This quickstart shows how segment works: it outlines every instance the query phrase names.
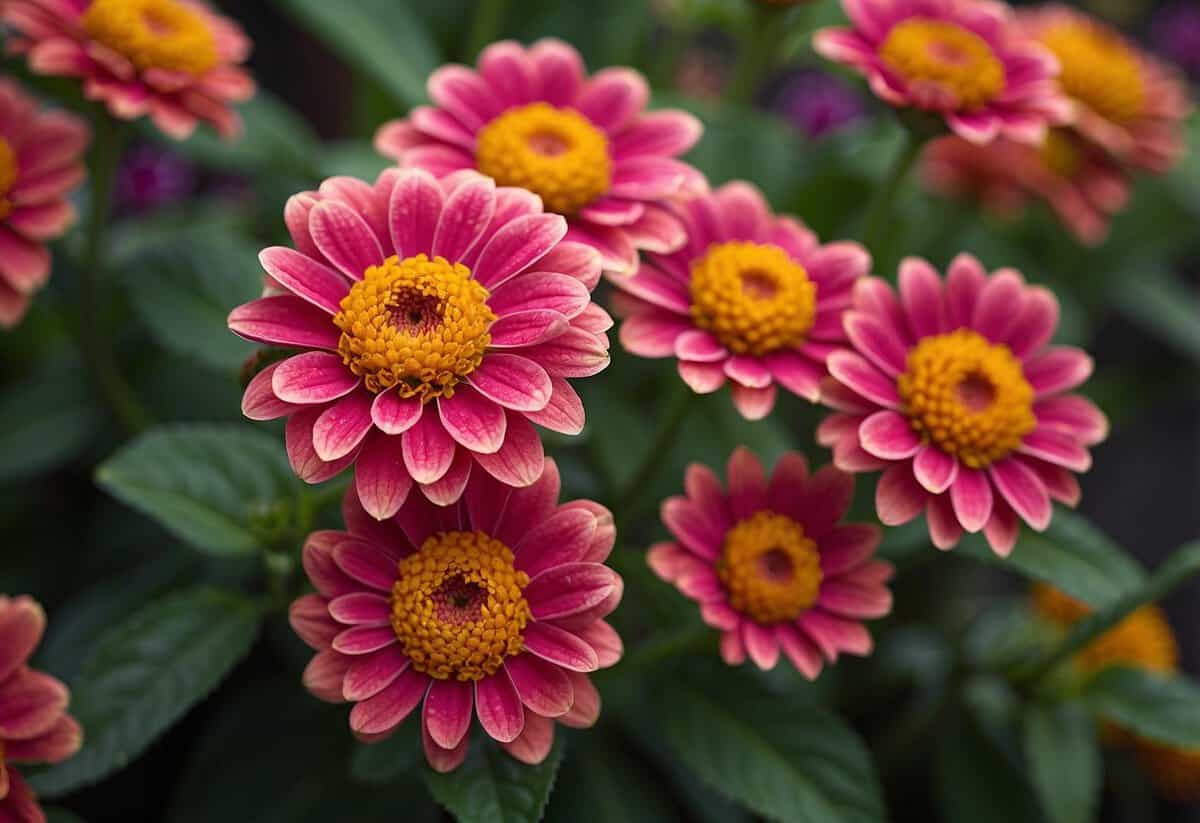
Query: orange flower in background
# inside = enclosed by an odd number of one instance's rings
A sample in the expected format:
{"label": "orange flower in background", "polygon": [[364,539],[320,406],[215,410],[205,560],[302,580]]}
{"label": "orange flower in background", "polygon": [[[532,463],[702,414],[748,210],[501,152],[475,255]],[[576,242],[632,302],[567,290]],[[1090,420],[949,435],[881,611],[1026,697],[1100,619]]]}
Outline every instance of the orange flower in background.
{"label": "orange flower in background", "polygon": [[159,129],[172,138],[184,139],[193,132],[198,122],[210,123],[224,138],[238,135],[242,122],[230,105],[250,99],[255,91],[255,82],[241,66],[250,53],[251,43],[236,22],[216,13],[198,0],[0,0],[0,20],[17,32],[10,40],[9,51],[26,56],[31,70],[38,74],[81,78],[86,98],[103,102],[114,117],[129,120],[148,115]]}

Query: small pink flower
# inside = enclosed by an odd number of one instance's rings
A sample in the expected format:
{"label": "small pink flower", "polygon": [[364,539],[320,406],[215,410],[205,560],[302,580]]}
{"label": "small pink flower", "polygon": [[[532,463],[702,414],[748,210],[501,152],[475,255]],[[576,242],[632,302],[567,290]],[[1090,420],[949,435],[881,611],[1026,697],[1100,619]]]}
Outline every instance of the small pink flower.
{"label": "small pink flower", "polygon": [[759,191],[748,183],[734,182],[676,207],[688,238],[684,246],[670,255],[649,255],[633,276],[615,275],[609,279],[618,290],[613,304],[624,319],[620,329],[620,341],[629,352],[646,358],[677,357],[679,375],[697,393],[715,392],[730,378],[734,405],[746,419],[758,420],[770,413],[776,399],[777,385],[816,403],[827,354],[845,340],[840,316],[850,303],[854,282],[869,272],[871,255],[856,242],[839,242],[820,245],[815,235],[797,219],[773,215]]}
{"label": "small pink flower", "polygon": [[564,215],[569,221],[568,239],[590,245],[602,253],[605,269],[625,271],[637,264],[637,249],[669,253],[683,242],[682,230],[665,205],[669,199],[706,189],[702,174],[674,158],[687,152],[698,140],[703,128],[693,116],[679,110],[645,111],[650,89],[642,76],[630,68],[608,68],[589,77],[577,50],[556,39],[542,39],[527,49],[512,40],[492,44],[481,53],[475,70],[459,65],[444,65],[430,77],[427,90],[435,106],[419,106],[406,118],[386,123],[375,136],[376,149],[405,166],[422,167],[440,177],[461,169],[476,169],[504,185],[526,188],[542,198],[546,210]]}
{"label": "small pink flower", "polygon": [[342,507],[349,532],[323,531],[310,535],[304,551],[304,567],[318,592],[300,597],[289,610],[293,628],[317,653],[304,672],[304,685],[322,701],[355,703],[348,720],[355,735],[368,743],[388,737],[420,705],[425,756],[435,771],[452,771],[466,758],[473,713],[484,733],[517,759],[530,765],[542,762],[552,747],[555,721],[574,728],[588,728],[598,720],[601,698],[587,674],[615,664],[622,655],[622,640],[603,618],[616,609],[623,591],[622,579],[604,564],[616,540],[612,517],[606,508],[585,499],[559,505],[560,480],[554,460],[546,460],[545,472],[533,486],[514,490],[481,473],[473,475],[459,504],[437,508],[419,495],[411,496],[395,517],[380,523],[365,513],[351,488]]}
{"label": "small pink flower", "polygon": [[1187,83],[1177,70],[1138,47],[1113,27],[1062,4],[1020,10],[1016,16],[1023,32],[1053,52],[1062,69],[1057,81],[1074,108],[1072,127],[1134,167],[1161,174],[1170,169],[1186,150],[1183,122],[1191,108]]}
{"label": "small pink flower", "polygon": [[952,262],[945,282],[926,261],[911,257],[900,263],[899,295],[883,280],[869,277],[859,284],[844,324],[853,349],[833,353],[827,362],[832,376],[822,388],[822,401],[838,410],[818,427],[817,441],[834,449],[834,464],[851,473],[884,469],[877,488],[876,509],[884,525],[898,526],[925,512],[933,544],[944,550],[956,546],[963,532],[982,531],[997,554],[1008,555],[1018,538],[1019,518],[1040,532],[1051,522],[1052,499],[1074,507],[1081,494],[1074,474],[1091,468],[1089,448],[1107,437],[1108,420],[1088,399],[1068,393],[1091,375],[1092,360],[1073,347],[1048,345],[1058,323],[1059,303],[1049,289],[1028,286],[1016,270],[1000,269],[989,276],[976,258],[963,253]]}
{"label": "small pink flower", "polygon": [[63,234],[77,216],[67,197],[83,180],[86,174],[82,157],[90,138],[90,130],[81,119],[62,111],[43,109],[12,79],[0,77],[0,326],[12,327],[24,316],[32,295],[46,284],[51,270],[51,258],[46,242]]}
{"label": "small pink flower", "polygon": [[713,470],[693,462],[685,477],[685,496],[671,497],[662,504],[662,520],[676,540],[653,545],[646,557],[653,571],[688,597],[698,601],[704,623],[721,631],[721,655],[729,665],[740,665],[748,656],[760,669],[773,669],[782,650],[798,671],[811,680],[820,674],[825,660],[834,663],[840,653],[864,656],[871,652],[873,642],[862,620],[884,616],[891,611],[892,598],[886,584],[894,571],[889,564],[871,559],[880,540],[880,529],[869,524],[838,524],[851,505],[854,478],[828,465],[810,476],[806,458],[795,451],[782,456],[769,480],[761,462],[745,447],[739,447],[729,458],[726,490]]}
{"label": "small pink flower", "polygon": [[66,711],[70,693],[60,681],[28,667],[27,662],[40,641],[45,627],[45,615],[40,605],[26,595],[14,598],[0,594],[0,820],[16,823],[43,823],[46,819],[31,789],[12,765],[19,763],[56,763],[71,757],[82,745],[82,732],[78,724]]}
{"label": "small pink flower", "polygon": [[942,115],[950,129],[971,142],[986,143],[1001,135],[1028,144],[1040,142],[1048,126],[1067,121],[1071,105],[1058,93],[1054,80],[1058,64],[1048,51],[1019,33],[1007,5],[989,0],[841,0],[853,27],[819,30],[813,44],[820,55],[863,72],[875,94],[897,108],[912,107]]}
{"label": "small pink flower", "polygon": [[131,121],[147,114],[164,134],[179,140],[190,136],[199,120],[211,124],[225,138],[238,135],[242,123],[230,104],[248,100],[255,92],[254,80],[240,66],[250,54],[251,42],[235,22],[212,11],[202,0],[3,0],[0,4],[0,19],[17,33],[9,40],[9,52],[26,55],[30,69],[37,74],[81,78],[85,97],[105,103],[112,116]]}
{"label": "small pink flower", "polygon": [[438,180],[424,170],[390,168],[373,185],[351,178],[334,178],[289,200],[284,215],[296,248],[271,247],[260,254],[272,292],[231,312],[229,328],[247,339],[305,351],[261,371],[246,387],[242,412],[255,421],[287,417],[287,449],[294,471],[310,484],[325,481],[353,463],[358,494],[367,510],[381,520],[398,512],[414,482],[430,500],[443,506],[456,502],[473,474],[486,473],[511,486],[529,486],[541,476],[544,454],[534,423],[564,434],[578,434],[584,425],[584,407],[567,379],[592,376],[607,366],[609,316],[589,298],[600,277],[600,255],[588,245],[562,240],[568,229],[561,215],[543,213],[540,200],[525,190],[495,186],[493,181],[469,170]]}

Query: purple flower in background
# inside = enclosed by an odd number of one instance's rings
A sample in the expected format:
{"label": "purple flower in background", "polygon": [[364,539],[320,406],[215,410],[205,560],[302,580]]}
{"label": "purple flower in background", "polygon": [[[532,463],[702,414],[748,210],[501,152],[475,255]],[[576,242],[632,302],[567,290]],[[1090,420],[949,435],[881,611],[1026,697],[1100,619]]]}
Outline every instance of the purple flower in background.
{"label": "purple flower in background", "polygon": [[1157,12],[1150,26],[1150,37],[1153,47],[1162,55],[1175,62],[1195,78],[1200,78],[1200,2],[1192,1],[1170,5]]}
{"label": "purple flower in background", "polygon": [[864,116],[865,110],[861,97],[852,89],[833,75],[817,70],[809,69],[798,72],[784,83],[776,99],[775,108],[810,138],[818,138],[828,133],[850,125]]}
{"label": "purple flower in background", "polygon": [[178,154],[155,144],[143,143],[134,146],[123,155],[116,182],[116,194],[117,206],[121,211],[137,213],[149,211],[184,199],[192,193],[196,184],[196,176],[190,163]]}

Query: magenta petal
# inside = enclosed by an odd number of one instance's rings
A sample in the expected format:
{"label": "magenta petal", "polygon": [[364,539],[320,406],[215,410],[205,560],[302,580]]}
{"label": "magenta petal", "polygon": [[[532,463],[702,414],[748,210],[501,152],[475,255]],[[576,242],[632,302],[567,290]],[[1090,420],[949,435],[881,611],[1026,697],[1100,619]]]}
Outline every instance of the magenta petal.
{"label": "magenta petal", "polygon": [[353,392],[338,400],[323,411],[313,424],[313,444],[318,457],[323,461],[332,462],[345,457],[360,445],[372,427],[371,413],[372,397],[368,392]]}
{"label": "magenta petal", "polygon": [[536,714],[528,714],[525,719],[524,727],[520,735],[513,741],[499,743],[505,752],[518,761],[529,766],[534,766],[543,762],[548,756],[553,746],[555,721]]}
{"label": "magenta petal", "polygon": [[987,280],[986,273],[979,261],[971,254],[961,253],[951,262],[947,274],[945,294],[949,328],[969,327],[971,323],[979,296]]}
{"label": "magenta petal", "polygon": [[714,392],[721,388],[727,380],[722,363],[700,363],[679,360],[677,364],[677,370],[681,378],[693,391],[699,394],[706,394]]}
{"label": "magenta petal", "polygon": [[778,642],[772,629],[758,624],[748,619],[741,622],[741,634],[743,643],[750,659],[762,670],[771,670],[777,664],[780,650]]}
{"label": "magenta petal", "polygon": [[370,438],[356,461],[354,482],[358,498],[364,510],[379,522],[396,515],[410,493],[413,481],[404,463],[401,437],[377,433]]}
{"label": "magenta petal", "polygon": [[585,85],[579,97],[575,102],[575,107],[593,123],[610,134],[616,134],[637,115],[643,111],[649,98],[649,87],[642,75],[632,69],[612,67],[596,72]]}
{"label": "magenta petal", "polygon": [[529,420],[535,424],[559,433],[569,435],[579,435],[585,426],[585,411],[580,397],[567,380],[561,377],[551,377],[552,391],[550,402],[541,410],[526,413]]}
{"label": "magenta petal", "polygon": [[454,458],[457,447],[454,440],[442,425],[438,415],[430,413],[422,416],[415,425],[402,435],[402,453],[405,465],[415,481],[421,484],[434,483],[447,473]]}
{"label": "magenta petal", "polygon": [[507,671],[503,667],[494,674],[475,683],[476,712],[482,727],[494,739],[501,742],[509,742],[515,740],[523,731],[525,724],[525,714],[520,697]]}
{"label": "magenta petal", "polygon": [[514,412],[507,411],[507,429],[504,444],[496,454],[476,454],[475,459],[488,473],[506,485],[521,487],[532,485],[541,477],[545,460],[542,442],[535,429],[525,418]]}
{"label": "magenta petal", "polygon": [[475,250],[494,214],[496,206],[496,192],[494,182],[489,178],[475,177],[459,187],[446,199],[433,239],[432,256],[441,256],[451,262],[459,262]]}
{"label": "magenta petal", "polygon": [[572,615],[601,603],[610,595],[616,585],[616,574],[606,566],[596,563],[567,563],[543,571],[531,580],[524,593],[536,620],[551,620]]}
{"label": "magenta petal", "polygon": [[1050,341],[1058,324],[1059,318],[1059,303],[1054,294],[1044,287],[1033,287],[1026,291],[1020,314],[1010,331],[1005,342],[1016,357],[1023,359],[1038,351]]}
{"label": "magenta petal", "polygon": [[519,654],[505,660],[505,667],[525,707],[542,717],[559,717],[571,710],[575,697],[571,679],[564,670],[531,654]]}
{"label": "magenta petal", "polygon": [[344,628],[335,623],[329,614],[327,600],[318,594],[312,593],[297,598],[290,606],[288,614],[289,624],[302,641],[316,651],[328,649],[334,637]]}
{"label": "magenta petal", "polygon": [[724,363],[724,369],[727,376],[739,384],[751,388],[764,388],[770,385],[772,380],[771,373],[758,358],[744,355],[736,355],[727,359]]}
{"label": "magenta petal", "polygon": [[408,669],[410,662],[403,654],[398,645],[392,645],[373,653],[355,658],[342,679],[342,697],[348,701],[358,702],[371,698],[393,683],[402,674]]}
{"label": "magenta petal", "polygon": [[314,241],[324,256],[348,277],[354,280],[361,280],[367,268],[378,265],[384,261],[385,256],[376,236],[365,219],[344,203],[334,200],[327,200],[316,203],[309,215],[309,227]]}
{"label": "magenta petal", "polygon": [[885,408],[898,409],[900,405],[900,399],[894,381],[890,380],[876,368],[859,355],[849,351],[836,351],[828,357],[827,366],[830,373],[837,381],[860,396]]}
{"label": "magenta petal", "polygon": [[578,562],[584,557],[596,532],[598,523],[595,515],[585,509],[564,509],[533,525],[531,529],[521,537],[514,550],[516,567],[532,577],[562,564]]}
{"label": "magenta petal", "polygon": [[747,420],[754,421],[763,419],[769,415],[774,406],[777,394],[777,387],[773,384],[765,388],[749,388],[736,383],[731,383],[731,394],[734,406],[741,415]]}
{"label": "magenta petal", "polygon": [[854,347],[889,377],[894,378],[906,370],[907,351],[904,342],[890,330],[888,326],[873,316],[862,312],[851,311],[844,314],[843,321],[845,331]]}
{"label": "magenta petal", "polygon": [[954,547],[960,541],[963,530],[955,511],[950,496],[944,494],[930,498],[926,511],[926,518],[932,543],[940,550],[947,550]]}
{"label": "magenta petal", "polygon": [[922,446],[914,458],[913,465],[914,476],[921,485],[932,494],[939,495],[948,490],[957,476],[960,464],[955,457],[944,452],[935,446],[926,444]]}
{"label": "magenta petal", "polygon": [[69,693],[65,685],[49,675],[27,668],[20,668],[0,685],[0,733],[6,741],[32,738],[50,730],[63,714],[69,699]]}
{"label": "magenta petal", "polygon": [[727,465],[728,496],[733,518],[738,521],[747,519],[767,506],[768,498],[767,492],[768,482],[763,465],[748,448],[740,446],[730,455]]}
{"label": "magenta petal", "polygon": [[738,629],[726,632],[721,635],[719,651],[722,659],[727,665],[738,666],[745,662],[746,651],[741,639],[740,624]]}
{"label": "magenta petal", "polygon": [[460,499],[470,480],[474,460],[471,452],[459,448],[450,467],[442,477],[433,483],[418,485],[422,495],[436,506],[443,507],[450,507]]}
{"label": "magenta petal", "polygon": [[340,302],[348,294],[349,284],[341,275],[300,252],[284,247],[273,247],[263,250],[259,255],[260,263],[269,275],[279,284],[298,297],[332,315],[340,311]]}
{"label": "magenta petal", "polygon": [[809,536],[815,539],[821,539],[829,532],[849,508],[853,496],[854,486],[853,476],[833,466],[824,466],[813,474],[802,489],[798,500],[799,518]]}
{"label": "magenta petal", "polygon": [[398,678],[376,695],[355,705],[350,714],[350,726],[357,734],[380,734],[391,730],[404,720],[420,703],[430,683],[429,677],[409,667]]}
{"label": "magenta petal", "polygon": [[929,493],[916,482],[909,462],[892,464],[881,476],[876,491],[876,507],[879,518],[887,526],[897,526],[908,522],[920,514],[925,507]]}
{"label": "magenta petal", "polygon": [[864,524],[846,524],[834,528],[821,539],[819,546],[822,572],[825,576],[830,577],[842,574],[862,564],[873,554],[881,539],[881,532],[877,527]]}
{"label": "magenta petal", "polygon": [[434,236],[442,214],[444,198],[442,189],[433,175],[422,169],[410,169],[403,171],[391,194],[388,210],[388,221],[391,240],[395,251],[401,259],[414,256],[421,253],[432,254]]}
{"label": "magenta petal", "polygon": [[822,581],[818,606],[835,614],[854,619],[870,619],[884,616],[892,610],[892,596],[889,590],[881,586],[877,587],[861,586],[837,580]]}
{"label": "magenta petal", "polygon": [[776,636],[781,649],[799,672],[808,680],[815,680],[819,675],[823,666],[823,660],[820,650],[801,632],[794,626],[784,624],[776,627]]}
{"label": "magenta petal", "polygon": [[899,284],[900,300],[907,316],[909,326],[917,339],[938,334],[947,330],[945,312],[943,304],[941,279],[931,265],[922,259],[913,257],[902,261],[899,270]]}
{"label": "magenta petal", "polygon": [[591,377],[604,370],[610,362],[607,337],[584,330],[574,324],[570,329],[556,338],[538,345],[520,350],[522,354],[541,365],[549,375],[570,378]]}
{"label": "magenta petal", "polygon": [[985,472],[962,466],[951,487],[950,496],[953,508],[959,522],[966,531],[973,533],[980,531],[991,517],[993,506],[993,496],[990,482]]}
{"label": "magenta petal", "polygon": [[579,280],[568,275],[551,272],[533,272],[510,280],[492,293],[488,301],[489,307],[500,317],[520,312],[538,309],[550,309],[568,317],[576,317],[590,302],[590,294],[586,286]]}
{"label": "magenta petal", "polygon": [[402,398],[394,387],[376,395],[371,412],[373,424],[386,434],[399,435],[411,428],[420,419],[423,409],[423,404],[419,396]]}
{"label": "magenta petal", "polygon": [[[773,470],[768,489],[768,506],[775,511],[786,514],[791,512],[795,503],[800,500],[809,478],[809,472],[807,460],[804,455],[798,452],[787,452],[779,458]],[[710,508],[716,508],[713,502],[705,504]],[[715,490],[719,493],[719,487]]]}
{"label": "magenta petal", "polygon": [[1008,556],[1014,548],[1020,533],[1020,523],[1016,514],[1003,500],[997,500],[990,519],[984,529],[985,536],[989,544],[995,553],[1002,557]]}
{"label": "magenta petal", "polygon": [[1041,354],[1026,362],[1024,366],[1025,376],[1040,398],[1068,391],[1081,384],[1091,375],[1093,367],[1092,359],[1085,353],[1073,347],[1060,346],[1047,349]]}
{"label": "magenta petal", "polygon": [[302,683],[307,690],[319,699],[333,703],[343,702],[342,690],[343,678],[351,666],[353,659],[332,650],[326,650],[315,655],[306,666],[302,674]]}
{"label": "magenta petal", "polygon": [[353,592],[337,597],[330,601],[327,608],[329,615],[342,624],[351,625],[365,625],[378,626],[389,625],[392,614],[388,597],[370,592]]}
{"label": "magenta petal", "polygon": [[259,298],[236,308],[230,313],[227,322],[229,328],[240,336],[253,341],[291,347],[312,348],[337,351],[341,331],[332,322],[328,314],[295,296],[289,294]]}
{"label": "magenta petal", "polygon": [[725,531],[715,518],[710,517],[686,498],[675,496],[663,501],[660,508],[661,518],[668,530],[687,548],[700,557],[710,560],[715,558],[720,551],[725,538]]}
{"label": "magenta petal", "polygon": [[396,643],[397,639],[394,629],[389,625],[382,626],[355,626],[344,630],[335,637],[332,643],[332,648],[339,653],[354,656],[369,654]]}
{"label": "magenta petal", "polygon": [[1041,399],[1035,403],[1034,411],[1041,426],[1050,427],[1070,433],[1073,438],[1085,445],[1094,445],[1103,441],[1108,436],[1109,426],[1107,418],[1091,401],[1079,395],[1060,395]]}
{"label": "magenta petal", "polygon": [[1046,426],[1041,426],[1026,436],[1018,447],[1019,452],[1077,472],[1085,472],[1090,469],[1092,461],[1089,452],[1069,434]]}
{"label": "magenta petal", "polygon": [[436,401],[442,424],[451,437],[465,448],[477,453],[495,453],[502,446],[507,426],[505,413],[502,407],[468,386],[462,386],[450,397],[441,397]]}
{"label": "magenta petal", "polygon": [[600,661],[596,651],[593,647],[573,633],[549,623],[533,622],[526,627],[524,638],[526,650],[545,660],[572,671],[585,672],[595,671],[599,666]]}
{"label": "magenta petal", "polygon": [[820,382],[825,373],[823,365],[819,365],[798,352],[786,351],[776,351],[765,355],[764,362],[775,380],[787,390],[814,403],[820,399]]}
{"label": "magenta petal", "polygon": [[613,627],[602,619],[597,619],[574,631],[577,635],[596,651],[600,668],[607,668],[616,664],[623,655],[623,646],[620,636]]}
{"label": "magenta petal", "polygon": [[1011,271],[1001,271],[990,277],[980,293],[971,322],[972,328],[993,342],[1004,342],[1016,321],[1018,312],[1024,293],[1024,284],[1019,275]]}
{"label": "magenta petal", "polygon": [[503,316],[493,323],[489,330],[491,337],[491,346],[495,348],[514,348],[535,345],[561,335],[569,326],[568,319],[559,312],[547,309],[532,309]]}
{"label": "magenta petal", "polygon": [[289,463],[298,477],[310,484],[320,483],[335,476],[343,469],[352,463],[357,453],[354,451],[334,462],[323,461],[317,455],[313,446],[313,425],[323,410],[320,406],[305,409],[294,414],[288,419],[285,431],[285,442]]}
{"label": "magenta petal", "polygon": [[328,352],[310,352],[294,356],[280,363],[277,369],[273,372],[272,387],[276,397],[286,402],[298,404],[319,404],[336,400],[348,394],[359,385],[360,379],[344,366],[339,356]]}
{"label": "magenta petal", "polygon": [[473,690],[470,683],[449,679],[434,679],[429,688],[424,701],[422,711],[422,718],[425,729],[436,744],[445,749],[454,749],[466,735],[470,727],[473,704]]}
{"label": "magenta petal", "polygon": [[675,342],[675,355],[682,360],[698,362],[710,362],[723,361],[729,357],[730,353],[717,339],[711,332],[698,329],[694,329],[679,335]]}
{"label": "magenta petal", "polygon": [[888,461],[904,460],[916,454],[922,445],[921,439],[914,430],[908,419],[900,413],[890,410],[885,410],[875,413],[865,419],[859,428],[860,446],[870,454]]}
{"label": "magenta petal", "polygon": [[469,376],[470,383],[484,396],[506,408],[521,411],[537,411],[544,408],[549,403],[553,389],[550,376],[542,366],[530,359],[518,354],[491,352]]}
{"label": "magenta petal", "polygon": [[1007,458],[991,465],[988,471],[994,484],[1005,500],[1019,516],[1037,531],[1043,531],[1049,524],[1052,514],[1052,508],[1047,489],[1035,472],[1019,460]]}
{"label": "magenta petal", "polygon": [[264,369],[253,377],[247,386],[241,404],[242,413],[249,419],[259,421],[271,420],[286,416],[304,408],[304,406],[284,402],[275,396],[272,386],[273,374],[279,364],[275,363]]}
{"label": "magenta petal", "polygon": [[473,269],[474,277],[487,288],[495,288],[511,277],[545,256],[567,234],[567,222],[558,214],[535,214],[518,218],[499,229],[483,249]]}
{"label": "magenta petal", "polygon": [[742,617],[725,601],[708,601],[699,603],[701,616],[706,625],[721,631],[730,631],[737,628]]}
{"label": "magenta petal", "polygon": [[429,767],[435,772],[445,774],[453,771],[459,768],[465,760],[469,749],[470,735],[466,734],[455,749],[444,749],[436,744],[430,736],[423,722],[421,726],[422,746]]}
{"label": "magenta petal", "polygon": [[366,542],[352,538],[347,538],[333,546],[333,558],[338,568],[351,578],[380,592],[390,593],[398,574],[394,559],[387,554],[380,548]]}

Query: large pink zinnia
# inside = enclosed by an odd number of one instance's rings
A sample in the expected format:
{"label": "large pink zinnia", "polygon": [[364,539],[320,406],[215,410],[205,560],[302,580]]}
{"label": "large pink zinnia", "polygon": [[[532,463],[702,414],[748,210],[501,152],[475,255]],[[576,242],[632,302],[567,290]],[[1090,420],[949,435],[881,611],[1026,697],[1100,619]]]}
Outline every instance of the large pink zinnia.
{"label": "large pink zinnia", "polygon": [[16,31],[9,44],[10,52],[26,55],[31,70],[38,74],[81,78],[85,97],[105,103],[113,116],[126,120],[148,115],[162,132],[178,140],[188,137],[199,121],[211,123],[222,136],[231,137],[240,132],[241,120],[230,104],[247,100],[254,95],[255,85],[250,75],[239,66],[248,57],[252,44],[235,22],[212,11],[202,0],[0,0],[0,19]]}
{"label": "large pink zinnia", "polygon": [[433,769],[450,772],[466,757],[473,713],[484,733],[521,762],[539,764],[551,750],[555,721],[577,728],[592,726],[600,713],[600,698],[587,673],[616,664],[622,653],[621,639],[603,618],[616,609],[623,591],[621,579],[604,564],[616,539],[611,513],[586,499],[559,505],[560,479],[553,460],[546,460],[546,471],[533,486],[512,490],[482,472],[473,476],[460,503],[438,508],[419,495],[412,496],[393,519],[379,523],[364,513],[351,488],[343,509],[349,532],[324,531],[311,534],[304,551],[304,566],[318,592],[298,598],[290,610],[292,627],[318,653],[305,670],[304,683],[315,696],[331,702],[353,702],[349,727],[367,743],[389,736],[423,702],[420,721],[426,756]]}
{"label": "large pink zinnia", "polygon": [[569,239],[587,243],[601,252],[606,270],[629,270],[637,263],[637,249],[668,253],[684,241],[681,227],[664,206],[667,199],[706,188],[702,175],[676,158],[694,146],[703,129],[694,117],[676,109],[645,113],[650,88],[642,76],[630,68],[608,68],[588,77],[578,51],[559,40],[543,39],[527,49],[512,40],[493,44],[480,53],[476,71],[461,65],[443,66],[430,77],[427,90],[435,106],[418,106],[407,118],[386,123],[376,135],[377,150],[407,166],[423,167],[439,177],[460,169],[477,169],[503,185],[522,187],[540,196],[547,209],[569,219]]}
{"label": "large pink zinnia", "polygon": [[644,357],[677,357],[679,375],[696,393],[714,392],[731,379],[733,403],[747,419],[762,419],[773,409],[778,385],[816,403],[827,354],[845,339],[840,316],[850,304],[854,282],[869,272],[871,257],[863,247],[850,241],[820,245],[814,233],[793,217],[774,216],[758,190],[747,183],[735,182],[676,207],[687,233],[687,244],[670,255],[650,255],[633,276],[616,275],[609,279],[619,290],[614,305],[624,318],[619,337],[626,350]]}
{"label": "large pink zinnia", "polygon": [[593,248],[563,239],[568,229],[562,216],[543,213],[540,200],[525,190],[501,187],[473,171],[460,172],[439,181],[424,170],[388,169],[372,185],[352,178],[334,178],[289,200],[284,215],[296,248],[270,247],[259,256],[276,293],[245,304],[230,313],[229,328],[249,340],[308,350],[265,369],[250,382],[243,399],[243,413],[256,421],[288,416],[287,449],[293,468],[306,482],[322,482],[354,462],[356,487],[366,509],[381,520],[396,513],[415,482],[431,501],[444,505],[457,501],[475,468],[513,486],[529,486],[542,474],[544,450],[532,422],[565,434],[579,434],[584,424],[584,407],[567,379],[595,375],[607,365],[609,316],[589,299],[600,277],[600,258]]}
{"label": "large pink zinnia", "polygon": [[963,532],[982,531],[997,554],[1008,555],[1018,538],[1019,517],[1039,532],[1050,524],[1053,500],[1074,506],[1081,493],[1074,473],[1090,468],[1089,448],[1107,436],[1107,419],[1089,400],[1069,392],[1089,377],[1093,362],[1084,352],[1068,346],[1047,346],[1058,324],[1059,305],[1046,288],[1027,286],[1018,271],[1002,268],[989,276],[976,258],[963,253],[951,263],[945,283],[927,262],[913,257],[899,267],[899,297],[885,281],[871,277],[860,283],[844,323],[853,349],[832,353],[828,362],[831,378],[823,388],[822,400],[840,412],[824,420],[817,432],[819,442],[834,449],[835,464],[853,473],[884,469],[877,488],[876,508],[885,526],[901,525],[925,511],[932,542],[944,550],[957,544]]}
{"label": "large pink zinnia", "polygon": [[841,0],[853,27],[824,29],[815,34],[814,47],[824,57],[852,67],[865,74],[874,93],[895,107],[913,107],[943,116],[950,129],[971,142],[986,143],[999,136],[1030,143],[1040,142],[1048,126],[1067,121],[1071,106],[1058,92],[1054,79],[1058,69],[1056,60],[1045,48],[1019,34],[1007,5],[989,0]]}
{"label": "large pink zinnia", "polygon": [[25,315],[32,294],[46,284],[51,270],[51,257],[45,243],[63,233],[75,220],[75,212],[67,197],[86,177],[82,157],[90,138],[90,130],[81,119],[62,111],[43,109],[11,79],[0,77],[0,326],[11,327]]}
{"label": "large pink zinnia", "polygon": [[729,665],[739,665],[748,657],[763,670],[775,667],[781,650],[804,677],[815,680],[827,660],[834,663],[840,653],[867,655],[873,642],[862,620],[887,615],[893,601],[886,584],[894,571],[888,563],[871,559],[882,535],[875,525],[838,523],[850,507],[854,486],[853,477],[829,465],[810,475],[805,457],[795,451],[781,457],[769,479],[760,460],[741,446],[729,457],[726,489],[712,469],[693,463],[685,476],[685,496],[671,497],[662,504],[662,519],[676,540],[657,544],[648,551],[648,562],[656,574],[699,603],[704,622],[721,631],[721,655]]}
{"label": "large pink zinnia", "polygon": [[73,755],[82,745],[82,733],[78,724],[66,711],[70,693],[59,680],[28,667],[27,662],[40,641],[45,627],[45,615],[40,605],[26,595],[13,598],[0,594],[0,821],[7,823],[45,823],[46,818],[31,789],[12,765],[19,763],[57,763]]}

